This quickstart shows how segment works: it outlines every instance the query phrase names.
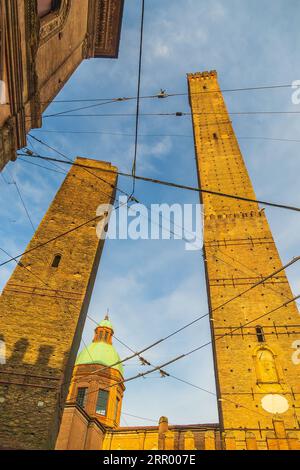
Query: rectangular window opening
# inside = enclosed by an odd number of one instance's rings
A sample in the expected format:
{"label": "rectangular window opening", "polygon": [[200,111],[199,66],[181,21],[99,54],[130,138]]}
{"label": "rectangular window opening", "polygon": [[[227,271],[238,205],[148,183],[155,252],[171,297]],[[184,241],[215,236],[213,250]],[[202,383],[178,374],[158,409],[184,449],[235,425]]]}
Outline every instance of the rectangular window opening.
{"label": "rectangular window opening", "polygon": [[107,412],[107,408],[109,395],[109,392],[105,390],[99,390],[98,395],[96,407],[96,413],[102,416],[106,416]]}
{"label": "rectangular window opening", "polygon": [[85,388],[81,387],[82,388],[78,388],[76,402],[80,407],[84,408],[86,403],[87,390],[89,389]]}

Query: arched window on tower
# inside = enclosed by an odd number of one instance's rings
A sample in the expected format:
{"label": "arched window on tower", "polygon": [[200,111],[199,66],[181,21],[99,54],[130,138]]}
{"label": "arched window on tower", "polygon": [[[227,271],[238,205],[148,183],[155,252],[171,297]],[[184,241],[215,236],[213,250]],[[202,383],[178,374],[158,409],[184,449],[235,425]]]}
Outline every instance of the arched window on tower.
{"label": "arched window on tower", "polygon": [[263,383],[278,383],[279,379],[278,372],[274,355],[270,349],[266,348],[258,350],[256,357],[256,366],[257,372],[258,382]]}
{"label": "arched window on tower", "polygon": [[62,257],[60,254],[57,254],[54,258],[52,263],[52,267],[54,268],[58,268],[60,264]]}
{"label": "arched window on tower", "polygon": [[37,9],[39,18],[42,18],[55,11],[59,9],[60,8],[61,0],[38,0],[37,3]]}
{"label": "arched window on tower", "polygon": [[264,343],[265,341],[265,337],[263,327],[262,327],[258,325],[257,327],[256,325],[256,331],[257,341],[260,343]]}

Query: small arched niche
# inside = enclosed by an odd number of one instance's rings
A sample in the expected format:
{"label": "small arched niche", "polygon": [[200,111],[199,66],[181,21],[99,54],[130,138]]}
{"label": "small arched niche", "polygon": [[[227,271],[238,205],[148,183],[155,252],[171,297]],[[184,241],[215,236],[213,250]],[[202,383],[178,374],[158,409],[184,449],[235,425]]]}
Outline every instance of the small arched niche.
{"label": "small arched niche", "polygon": [[270,384],[279,383],[279,376],[276,364],[275,354],[267,347],[261,347],[257,352],[255,357],[255,361],[257,378],[259,383]]}

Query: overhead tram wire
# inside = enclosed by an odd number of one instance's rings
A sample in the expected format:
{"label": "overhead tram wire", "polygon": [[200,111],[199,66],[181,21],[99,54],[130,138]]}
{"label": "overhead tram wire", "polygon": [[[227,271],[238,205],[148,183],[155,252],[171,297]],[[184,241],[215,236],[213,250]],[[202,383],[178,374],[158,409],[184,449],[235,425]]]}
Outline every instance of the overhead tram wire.
{"label": "overhead tram wire", "polygon": [[[284,209],[293,211],[300,212],[300,207],[293,206],[257,199],[249,198],[237,195],[214,191],[213,190],[203,189],[202,188],[179,184],[172,182],[136,175],[134,179],[155,184],[191,191],[223,197],[242,201],[255,203],[276,208]],[[77,163],[72,161],[71,163],[61,160],[49,157],[45,157],[40,155],[31,155],[30,158],[37,158],[42,160],[58,162],[60,163],[71,164],[75,166],[85,167],[84,164]],[[117,171],[117,175],[132,178],[131,174],[119,171]],[[114,170],[104,169],[101,171],[105,172],[112,173]],[[28,154],[20,154],[20,156],[28,157]],[[88,168],[94,168],[89,166],[85,166]]]}
{"label": "overhead tram wire", "polygon": [[[121,344],[131,352],[134,353],[136,352],[125,343],[114,335],[114,339]],[[92,322],[98,326],[99,326],[99,322],[98,322],[93,318],[91,316],[87,315],[87,318]]]}
{"label": "overhead tram wire", "polygon": [[[253,284],[253,286],[248,289],[243,293],[239,294],[235,297],[234,298],[229,300],[226,304],[239,297],[250,290],[258,285],[259,285],[264,282],[271,277],[272,277],[276,274],[277,274],[284,269],[285,269],[297,261],[298,261],[298,258],[296,258],[282,268],[266,278],[264,278],[257,283]],[[178,333],[183,330],[189,326],[190,326],[201,319],[206,317],[210,314],[207,313],[195,321],[194,321],[182,328],[178,330],[173,334],[171,336]],[[214,255],[218,260],[223,261],[221,258],[217,257]],[[225,305],[222,304],[222,305],[218,307],[216,308],[220,308]],[[14,260],[17,258],[13,258],[10,260]],[[227,262],[226,262],[226,264],[231,264]],[[129,358],[125,359],[129,361]],[[169,338],[168,337],[164,339],[164,340]],[[161,342],[160,340],[159,343]]]}
{"label": "overhead tram wire", "polygon": [[72,108],[72,109],[59,112],[51,114],[52,115],[47,115],[47,117],[54,117],[61,116],[67,114],[71,112],[79,111],[88,109],[97,108],[101,106],[118,102],[123,101],[129,101],[125,98],[121,98],[117,99],[114,99],[107,101],[91,105],[77,108]]}
{"label": "overhead tram wire", "polygon": [[34,233],[36,230],[31,217],[28,209],[25,202],[18,184],[11,174],[10,173],[11,182],[7,181],[3,175],[2,175],[4,180],[7,185],[14,185],[14,187],[15,187],[20,200],[23,208],[31,226],[33,230]]}
{"label": "overhead tram wire", "polygon": [[[19,158],[19,162],[20,161],[36,166],[45,170],[54,172],[60,174],[65,175],[69,174],[67,172],[63,172],[46,167],[21,158]],[[158,225],[161,229],[166,230],[172,235],[177,236],[178,234],[173,231],[173,230],[162,225],[162,223],[155,223],[155,225]],[[128,204],[126,202],[114,208],[115,211],[121,207]],[[177,228],[183,229],[183,227],[178,225],[174,223],[174,226],[179,227]],[[105,192],[100,190],[102,193],[107,195],[109,194]],[[139,203],[139,202],[135,197],[135,202]],[[128,206],[128,210],[131,210],[131,206]],[[169,221],[171,220],[164,217],[163,218],[165,219]],[[184,238],[182,239],[187,242],[189,241]],[[113,201],[116,202],[116,198],[113,198]],[[196,238],[195,242],[200,240]],[[189,234],[194,235],[191,231]],[[147,217],[142,214],[141,215],[143,217]],[[146,205],[145,207],[149,208],[150,207]],[[84,181],[80,179],[79,177],[80,181]],[[76,178],[78,178],[77,175]]]}
{"label": "overhead tram wire", "polygon": [[[35,154],[39,154],[38,153],[34,144],[33,141],[38,142],[38,140],[29,134],[28,133],[28,138],[30,142],[30,144],[32,149]],[[48,162],[54,167],[60,170],[64,171],[64,169],[60,166],[55,163],[51,162]],[[26,146],[26,150],[30,150],[27,148]]]}
{"label": "overhead tram wire", "polygon": [[[184,358],[188,357],[198,351],[206,347],[212,343],[212,341],[210,341],[186,353],[180,355],[168,361],[163,364],[143,373],[140,373],[126,379],[116,382],[105,388],[107,390],[118,385],[126,383],[137,379],[142,378],[157,371],[161,370],[168,366],[173,364]],[[300,297],[300,294],[289,301],[284,303],[272,310],[256,318],[251,320],[245,324],[238,327],[232,331],[221,336],[215,339],[215,341],[231,335],[234,330],[239,330],[249,324],[256,322],[262,318],[273,313],[286,306]],[[215,394],[220,401],[230,401],[241,407],[248,408],[243,405],[237,403],[232,400],[222,397],[223,398],[218,398],[217,394]],[[175,378],[175,377],[168,373],[164,376]],[[255,413],[263,415],[255,410],[249,409]],[[202,389],[202,391],[205,391],[211,394],[212,392]],[[200,389],[200,387],[196,387]]]}
{"label": "overhead tram wire", "polygon": [[[278,274],[291,266],[300,260],[300,256],[293,259],[288,263],[278,270],[273,272],[252,285],[244,291],[229,299],[218,306],[212,309],[208,312],[196,318],[190,322],[185,324],[168,335],[158,340],[134,354],[109,366],[110,367],[116,366],[129,360],[139,355],[140,355],[158,345],[173,337],[184,330],[198,322],[204,318],[208,317],[218,310],[224,307],[235,300],[243,296],[252,290],[259,286],[264,284],[267,281],[271,279]],[[288,303],[295,300],[294,298],[288,300]],[[238,330],[241,326],[237,328]]]}
{"label": "overhead tram wire", "polygon": [[[230,264],[232,263],[229,263],[223,259],[221,258],[219,258],[214,255],[211,255],[214,257],[218,260],[225,263],[225,264],[229,264],[231,267],[235,267],[234,266]],[[59,153],[61,153],[57,151],[57,150],[52,147],[50,147],[52,149]],[[169,229],[170,233],[174,234],[174,232],[170,230]],[[244,271],[239,268],[238,267],[239,271],[244,272]],[[227,256],[228,256],[225,252],[223,253]],[[249,269],[248,267],[243,265],[245,267],[248,269]],[[272,288],[272,291],[273,289],[276,293],[275,289]],[[162,227],[160,223],[159,225],[161,227]],[[254,271],[250,269],[250,270],[254,272]],[[50,146],[46,145],[47,146],[49,147]],[[256,271],[255,274],[257,274]],[[240,263],[239,260],[238,262]],[[288,298],[287,295],[286,297]],[[270,287],[269,289],[271,289]],[[259,274],[258,275],[259,277]]]}
{"label": "overhead tram wire", "polygon": [[[12,258],[1,263],[0,266],[1,267],[8,264],[12,261],[14,261],[20,258],[25,255],[30,253],[49,244],[71,233],[84,227],[85,226],[95,222],[101,220],[102,216],[97,216],[91,219],[90,219],[67,231],[57,235],[57,236],[42,243]],[[65,164],[74,164],[72,160],[65,156],[69,161],[57,160],[58,161]],[[87,172],[99,179],[105,182],[110,185],[110,183],[91,172]],[[40,142],[53,150],[62,155],[59,151],[41,141]],[[129,194],[117,188],[117,189],[123,193],[129,198]],[[170,234],[177,235],[174,231],[168,229]],[[161,223],[159,223],[159,228],[165,229]],[[139,203],[139,201],[134,197],[135,202]],[[104,191],[98,190],[101,192],[107,195]],[[32,154],[30,157],[37,157]],[[112,199],[116,202],[116,197]],[[117,210],[120,206],[119,206],[113,210]],[[29,156],[28,154],[24,154],[24,156]],[[46,166],[45,169],[50,170]],[[113,173],[117,173],[114,170]],[[51,159],[55,162],[56,160]],[[100,170],[103,171],[103,169]]]}
{"label": "overhead tram wire", "polygon": [[[221,261],[225,263],[226,264],[228,264],[233,267],[230,263],[227,262],[222,259],[217,257],[214,255],[212,255],[212,256]],[[248,269],[250,269],[250,271],[255,272],[256,275],[257,273],[246,266],[242,265]],[[52,149],[56,151],[57,153],[57,150],[52,147],[49,147]],[[244,272],[244,271],[239,268],[238,267],[239,271]],[[227,257],[229,255],[224,252],[224,253]],[[272,291],[273,289],[276,293],[275,289],[272,288]],[[286,297],[288,298],[287,295]],[[59,151],[58,153],[60,153]],[[271,289],[270,287],[269,289]]]}
{"label": "overhead tram wire", "polygon": [[[132,377],[116,382],[105,388],[107,390],[122,383],[125,383],[139,378],[144,377],[158,370],[162,375],[162,377],[170,377],[187,384],[199,389],[211,395],[215,395],[218,399],[218,400],[230,402],[240,407],[248,409],[242,404],[226,398],[219,399],[216,393],[207,390],[201,387],[197,386],[175,376],[165,372],[163,368],[176,362],[180,360],[185,357],[187,357],[212,343],[212,340],[191,351],[185,354],[178,356],[174,358],[160,366],[154,366],[154,368],[147,372],[138,374]],[[234,331],[239,330],[250,324],[256,322],[262,318],[278,310],[299,298],[299,295],[270,311],[256,318],[249,321],[243,325],[241,325],[228,333],[227,333],[215,339],[218,340],[229,335],[231,336]],[[287,267],[290,266],[300,259],[299,257],[293,260],[280,270],[270,275],[266,278],[258,283],[257,284],[258,286],[261,282],[265,282],[267,279],[271,278],[276,274]],[[98,370],[94,371],[93,373],[101,372],[107,369],[126,361],[120,361],[113,365],[107,366]],[[256,411],[249,408],[250,411],[260,414],[262,414]],[[153,366],[150,362],[146,361],[148,366]],[[248,291],[255,287],[255,285],[246,290]],[[124,343],[123,343],[128,349],[133,350]],[[238,297],[239,297],[245,293],[241,293]],[[90,354],[93,364],[94,362]],[[139,356],[142,361],[143,358]],[[92,319],[94,322],[96,321]],[[135,356],[138,354],[137,352]]]}
{"label": "overhead tram wire", "polygon": [[[74,165],[75,164],[74,160],[73,160],[65,154],[61,152],[52,146],[51,146],[44,141],[35,137],[30,134],[29,134],[31,138],[35,140],[35,141],[53,151],[67,160],[67,163],[66,161],[62,161],[61,163]],[[93,176],[97,179],[103,182],[108,185],[112,188],[113,185],[108,181],[96,174],[90,171],[91,167],[90,166],[86,166],[86,172]],[[117,186],[115,186],[116,190],[125,195],[128,196],[127,192],[126,192]],[[117,174],[116,172],[112,170],[113,173]],[[99,171],[99,168],[95,168],[93,169],[98,169]],[[100,170],[103,171],[103,169]],[[136,199],[135,202],[137,202]]]}
{"label": "overhead tram wire", "polygon": [[[165,366],[175,362],[186,356],[190,355],[195,352],[211,343],[210,341],[210,343],[206,343],[200,347],[193,350],[186,354],[179,356],[165,364],[161,366],[156,367],[150,371],[147,372],[143,374],[139,374],[122,382],[129,381],[133,380],[137,378],[143,377],[157,370],[164,373],[164,376],[168,376],[169,374],[164,372],[161,368]],[[238,326],[235,330],[238,330],[244,327],[248,324],[250,324],[273,312],[278,310],[281,306],[253,320],[250,320],[247,324]],[[282,306],[286,306],[291,302],[295,300],[300,297],[300,296],[293,298],[284,304]],[[232,334],[232,330],[231,332],[217,338],[217,339],[221,339],[222,337],[227,336]],[[296,259],[289,264],[289,265],[294,264],[292,263],[296,261]],[[119,382],[114,384],[111,386],[116,386]],[[43,280],[41,280],[43,283],[47,285]],[[33,274],[28,270],[30,274],[34,275]],[[26,267],[22,265],[22,268],[23,266],[26,270]],[[136,356],[139,354],[137,353],[134,355]],[[241,293],[239,296],[243,295]],[[271,276],[274,275],[273,273]],[[150,363],[147,364],[151,365]],[[128,347],[127,344],[126,347]]]}
{"label": "overhead tram wire", "polygon": [[[240,297],[253,288],[263,283],[268,279],[279,273],[279,272],[293,264],[297,261],[298,261],[298,258],[296,258],[282,268],[266,278],[265,278],[252,286],[244,292],[237,295],[235,298],[231,299],[217,308],[220,308],[225,305],[232,301],[236,298]],[[181,331],[182,331],[196,322],[209,315],[207,314],[206,314],[181,328],[162,340],[165,340],[173,336]],[[125,359],[127,360],[140,354],[136,353],[128,358]],[[151,347],[162,342],[163,341],[160,341],[151,346]],[[11,260],[14,260],[17,264],[16,258],[11,258]],[[121,342],[123,341],[117,340],[120,341],[124,346],[129,347],[123,343]],[[216,258],[219,259],[222,261],[220,258]],[[144,352],[146,351],[141,351]]]}
{"label": "overhead tram wire", "polygon": [[[233,267],[235,266],[231,265],[231,263],[227,263],[229,262],[225,261],[221,258],[219,258],[214,255],[211,256],[213,256],[220,261],[226,263],[224,264],[228,264]],[[248,269],[249,269],[254,272],[254,271],[249,268],[248,267],[243,265],[245,267]],[[238,269],[239,271],[244,272],[244,271],[239,268]],[[269,287],[269,289],[271,289],[275,291],[276,293],[275,289]],[[260,274],[255,272],[256,275],[260,276]],[[226,256],[228,255],[224,252],[224,253]],[[289,297],[287,296],[286,296],[287,298]]]}
{"label": "overhead tram wire", "polygon": [[[146,376],[156,371],[161,372],[161,378],[169,377],[187,385],[189,385],[201,391],[217,398],[218,400],[230,402],[236,406],[246,409],[262,416],[263,416],[260,412],[251,409],[240,403],[227,398],[220,399],[216,393],[191,383],[183,379],[177,377],[165,371],[162,367],[169,365],[175,361],[170,361],[163,366],[155,366],[149,362],[146,364],[154,368],[153,369],[144,373],[136,375],[130,378],[120,381],[116,381],[112,384],[102,389],[107,391],[116,386],[136,379],[141,377],[146,378]],[[111,367],[107,367],[91,372],[91,374],[102,372],[106,369]],[[90,357],[93,365],[95,362],[90,352],[88,351]],[[96,392],[92,390],[88,392],[87,391],[86,396]],[[175,359],[178,360],[182,358],[182,356],[179,356]],[[144,419],[140,417],[131,415],[131,416],[142,419]],[[86,349],[88,350],[85,342],[83,341]],[[127,346],[127,348],[132,349]]]}
{"label": "overhead tram wire", "polygon": [[64,175],[68,174],[66,173],[68,172],[56,170],[52,168],[46,167],[30,161],[24,159],[20,157],[19,156],[18,161],[21,161],[43,169],[49,171],[59,174]]}
{"label": "overhead tram wire", "polygon": [[[201,116],[218,115],[231,115],[236,116],[249,115],[247,116],[256,115],[299,115],[300,111],[240,111],[218,112],[194,112],[196,113],[181,111],[175,111],[177,112],[143,113],[139,113],[139,116],[150,117],[183,117],[197,115]],[[43,119],[58,117],[65,118],[71,117],[71,118],[94,117],[129,117],[136,116],[136,113],[104,113],[102,114],[70,114],[44,115]],[[32,119],[32,116],[26,116],[26,119]]]}
{"label": "overhead tram wire", "polygon": [[[63,161],[61,162],[65,164],[69,162],[69,164],[75,164],[74,160],[73,160],[63,153],[59,151],[42,140],[36,138],[32,136],[36,141],[50,149],[63,157],[69,161],[67,162]],[[131,200],[136,203],[140,203],[139,202],[136,197],[135,198],[133,194],[130,195],[125,191],[116,186],[116,188],[120,193],[125,195],[126,197],[127,195],[127,203]],[[111,185],[108,181],[103,178],[101,178],[97,175],[90,171],[86,170],[88,173],[92,175],[111,186]],[[172,229],[168,228],[167,231],[171,234],[175,236],[179,235],[175,233]],[[157,225],[162,229],[166,228],[159,222]],[[125,203],[124,203],[119,206],[118,206],[114,209],[116,210],[125,205]],[[174,223],[174,225],[180,227],[178,228],[183,229],[182,225],[181,227]],[[189,242],[184,236],[183,238],[184,241]],[[90,169],[93,167],[88,166],[86,168]],[[164,216],[163,218],[169,221],[170,223],[170,219],[166,219]],[[194,237],[194,233],[189,233],[192,234]],[[35,156],[33,155],[29,155],[33,157]],[[117,173],[114,170],[113,173]],[[130,206],[128,206],[128,207],[130,211]],[[149,209],[148,205],[146,207]],[[196,240],[194,241],[198,241],[200,240]],[[104,191],[99,191],[102,192]],[[114,201],[116,200],[115,198]]]}
{"label": "overhead tram wire", "polygon": [[[41,129],[37,129],[39,130],[34,130],[34,132],[43,133],[66,134],[87,134],[108,135],[128,137],[134,137],[135,134],[124,133],[99,131],[90,131],[86,130],[86,131],[81,130],[77,131],[67,130],[42,129]],[[270,138],[272,137],[251,137],[237,136],[238,139],[243,140],[265,140],[270,141],[291,142],[300,143],[300,139]],[[139,134],[139,137],[143,137],[147,138],[152,137],[172,137],[185,138],[194,139],[193,135],[181,134]]]}
{"label": "overhead tram wire", "polygon": [[[27,160],[24,160],[21,158],[18,159],[28,164],[30,164],[49,171],[55,172],[59,174],[65,175],[67,174],[66,172],[62,172],[31,162]],[[238,260],[237,259],[230,256],[225,252],[219,250],[219,253],[223,254],[228,257],[242,265],[243,267],[252,272],[257,276],[259,277],[260,275],[259,273],[245,265],[246,264],[242,263]],[[217,256],[214,254],[209,255],[211,256],[235,269],[237,269],[245,274],[249,274],[248,273],[240,268],[237,268],[227,261]],[[273,291],[277,294],[277,290],[275,288],[268,286],[268,289]],[[286,295],[285,296],[286,298],[290,298]],[[296,304],[300,305],[297,301]],[[162,227],[161,224],[160,227]],[[171,230],[170,233],[172,233]],[[279,292],[278,295],[280,294]]]}
{"label": "overhead tram wire", "polygon": [[135,128],[134,156],[133,160],[132,171],[133,183],[131,196],[134,196],[135,190],[136,180],[135,180],[137,160],[138,144],[139,116],[140,118],[140,102],[141,80],[142,69],[143,47],[144,28],[145,6],[145,0],[142,0],[141,20],[140,33],[140,40],[139,57],[138,72],[137,95],[136,117]]}
{"label": "overhead tram wire", "polygon": [[[209,313],[201,316],[186,325],[185,325],[169,335],[157,341],[141,351],[117,363],[125,362],[130,359],[137,356],[168,339],[182,331],[188,327],[196,323],[196,322],[209,315]],[[265,278],[261,279],[259,282],[254,284],[244,292],[241,293],[216,308],[217,309],[222,307],[235,299],[240,297],[254,288],[261,284],[262,284],[272,277],[293,264],[300,259],[299,257],[294,259],[289,263],[280,269]],[[4,265],[11,261],[17,261],[22,255],[15,257],[10,257],[10,260],[3,263],[0,266]],[[38,247],[34,247],[33,249],[27,251],[27,253],[32,251]],[[48,241],[43,244],[43,246],[48,243],[51,241]],[[69,231],[70,232],[76,229],[75,228]],[[45,281],[40,280],[43,282]]]}
{"label": "overhead tram wire", "polygon": [[[212,344],[211,340],[197,347],[170,360],[146,372],[138,374],[134,376],[115,383],[106,388],[109,389],[122,383],[126,383],[143,377],[157,371],[163,369],[169,365],[171,365],[178,361],[191,355],[199,351]],[[256,318],[251,320],[244,324],[239,326],[227,333],[216,338],[215,341],[217,341],[225,337],[230,336],[234,331],[238,331],[246,326],[255,322],[265,317],[274,313],[282,308],[287,306],[291,303],[300,298],[300,295],[295,296],[295,297],[273,309],[263,314]]]}
{"label": "overhead tram wire", "polygon": [[[235,92],[250,91],[271,90],[288,88],[292,88],[292,84],[283,84],[281,85],[257,86],[248,87],[232,88],[217,90],[205,90],[198,92],[193,92],[189,94],[194,95],[213,93],[222,93]],[[38,101],[38,103],[43,104],[49,104],[78,103],[102,101],[112,102],[119,101],[123,101],[136,100],[136,97],[128,97],[124,97],[104,98],[92,98],[78,99],[62,100],[58,100]],[[188,92],[174,93],[167,93],[165,97],[189,96]],[[148,95],[140,97],[140,99],[149,99],[158,98],[160,94],[155,94],[153,95]],[[9,106],[11,102],[7,102],[3,105]]]}
{"label": "overhead tram wire", "polygon": [[[226,264],[226,265],[230,265],[231,267],[235,268],[232,264],[227,261],[224,260],[224,259],[216,257],[216,255],[211,255],[214,257],[218,260]],[[238,268],[238,270],[244,273],[245,273],[245,271]],[[57,152],[57,150],[52,147],[50,148],[54,150]],[[275,291],[276,293],[275,289],[269,287],[269,289],[271,289]],[[227,253],[224,252],[224,255],[228,256]],[[258,274],[254,271],[250,269],[252,271],[257,275]],[[169,233],[174,233],[174,232],[169,230],[171,232]],[[243,265],[245,267],[248,269],[249,269],[248,267]],[[43,168],[47,169],[48,168],[42,167]],[[27,161],[28,160],[23,160],[26,161],[27,163]],[[28,162],[29,164],[30,163],[32,162]],[[162,227],[161,224],[160,227]],[[181,227],[180,227],[181,229],[183,228]],[[241,262],[239,261],[238,261],[239,263]],[[289,297],[287,296],[286,296],[287,298]],[[67,174],[66,172],[65,174]],[[259,277],[259,274],[258,275]]]}
{"label": "overhead tram wire", "polygon": [[[225,263],[226,265],[230,265],[231,267],[235,268],[232,264],[219,257],[216,257],[216,255],[211,255],[214,257],[218,260]],[[175,235],[174,231],[173,231],[169,229],[168,230],[170,233]],[[238,268],[238,270],[244,273],[245,271]],[[268,287],[270,290],[274,290],[276,292],[274,288]],[[160,224],[158,225],[162,228],[164,227]],[[260,274],[258,274],[255,272],[256,275],[260,276]],[[227,256],[228,256],[225,252],[223,253]],[[249,269],[248,267],[243,265],[245,267],[248,269]],[[180,227],[181,229],[183,228],[181,227]],[[287,296],[286,296],[287,298],[289,297]],[[240,263],[239,260],[238,262]],[[254,272],[253,269],[252,271]]]}

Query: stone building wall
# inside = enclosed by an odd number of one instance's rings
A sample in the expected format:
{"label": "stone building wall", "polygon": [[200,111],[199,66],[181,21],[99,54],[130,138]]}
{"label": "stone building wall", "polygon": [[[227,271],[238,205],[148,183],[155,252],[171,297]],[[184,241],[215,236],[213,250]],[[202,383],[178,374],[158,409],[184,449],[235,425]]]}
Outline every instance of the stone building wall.
{"label": "stone building wall", "polygon": [[37,0],[0,0],[0,63],[0,80],[6,84],[6,102],[0,105],[0,172],[7,162],[16,158],[16,151],[26,145],[26,135],[31,129],[42,127],[42,113],[66,83],[69,78],[84,59],[95,57],[99,58],[104,57],[116,58],[118,54],[124,0],[60,0],[57,10],[40,19],[37,13]]}

